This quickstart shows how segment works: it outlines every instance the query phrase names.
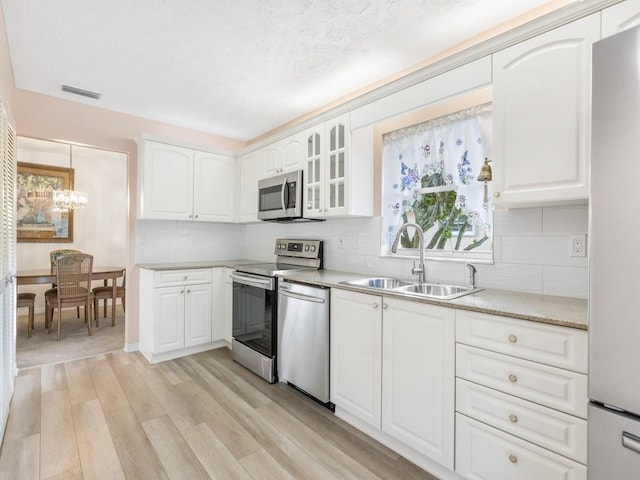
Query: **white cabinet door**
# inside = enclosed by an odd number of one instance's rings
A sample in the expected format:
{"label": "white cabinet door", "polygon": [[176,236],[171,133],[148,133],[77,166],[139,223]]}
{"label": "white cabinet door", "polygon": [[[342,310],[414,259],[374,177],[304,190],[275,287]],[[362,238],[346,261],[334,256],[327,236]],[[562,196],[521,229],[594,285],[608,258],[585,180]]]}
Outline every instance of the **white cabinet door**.
{"label": "white cabinet door", "polygon": [[302,150],[302,144],[303,134],[296,134],[267,146],[262,149],[262,168],[260,178],[266,178],[282,174],[288,172],[300,169],[300,163],[303,157]]}
{"label": "white cabinet door", "polygon": [[159,353],[179,349],[184,347],[185,303],[185,286],[154,288],[154,293],[153,306],[154,310],[153,319],[145,319],[145,321],[154,321],[154,342],[153,353]]}
{"label": "white cabinet door", "polygon": [[304,216],[311,218],[320,218],[324,216],[323,191],[323,182],[324,176],[323,172],[325,147],[323,143],[324,135],[323,124],[307,130],[304,135],[304,183],[305,187],[304,194]]}
{"label": "white cabinet door", "polygon": [[351,153],[349,115],[346,114],[325,124],[326,157],[324,168],[324,201],[325,216],[344,216],[348,214],[348,195],[350,166],[349,162]]}
{"label": "white cabinet door", "polygon": [[606,38],[620,32],[631,28],[640,25],[640,0],[627,0],[602,10],[602,38]]}
{"label": "white cabinet door", "polygon": [[416,450],[450,469],[454,469],[455,333],[455,311],[449,308],[426,305],[421,303],[392,299],[384,297],[382,361],[382,430]]}
{"label": "white cabinet door", "polygon": [[212,284],[200,284],[198,285],[191,285],[184,287],[185,291],[184,331],[185,339],[184,345],[187,347],[211,342],[212,334]]}
{"label": "white cabinet door", "polygon": [[139,218],[156,219],[189,220],[192,213],[193,152],[189,149],[157,142],[145,140],[141,149],[143,157],[139,161],[143,162],[143,170],[139,173],[142,177],[142,187]]}
{"label": "white cabinet door", "polygon": [[239,158],[240,182],[240,194],[239,223],[258,222],[257,212],[258,214],[258,179],[259,181],[262,165],[262,151],[259,150],[245,155]]}
{"label": "white cabinet door", "polygon": [[194,151],[193,201],[193,220],[213,222],[230,222],[234,221],[235,214],[234,210],[235,206],[234,198],[235,194],[235,163],[233,157],[205,152]]}
{"label": "white cabinet door", "polygon": [[590,86],[591,44],[599,39],[600,15],[594,14],[493,54],[494,161],[493,165],[494,205],[515,206],[548,202],[586,200],[589,192],[588,179],[588,166],[590,151]]}
{"label": "white cabinet door", "polygon": [[330,359],[331,365],[330,384],[331,400],[337,408],[350,414],[377,428],[380,428],[381,400],[382,297],[335,289],[331,289],[331,320]]}
{"label": "white cabinet door", "polygon": [[281,172],[281,155],[279,143],[277,142],[262,148],[262,164],[260,178],[266,178],[277,175]]}

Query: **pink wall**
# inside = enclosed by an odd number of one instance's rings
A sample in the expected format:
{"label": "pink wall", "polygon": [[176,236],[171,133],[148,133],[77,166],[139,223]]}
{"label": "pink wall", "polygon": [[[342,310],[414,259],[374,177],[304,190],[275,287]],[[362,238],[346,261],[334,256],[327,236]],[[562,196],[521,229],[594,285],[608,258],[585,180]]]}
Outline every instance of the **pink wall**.
{"label": "pink wall", "polygon": [[12,91],[16,131],[18,135],[84,144],[105,149],[128,153],[129,157],[128,166],[129,207],[127,245],[127,283],[128,289],[125,345],[132,346],[138,342],[138,273],[134,264],[135,252],[135,214],[136,210],[137,146],[133,138],[143,132],[150,133],[165,138],[205,147],[230,151],[236,151],[246,145],[243,142],[194,131],[87,105],[59,99],[18,89]]}
{"label": "pink wall", "polygon": [[12,118],[13,114],[12,95],[14,87],[13,74],[9,53],[8,45],[4,23],[4,19],[2,10],[0,7],[0,99],[5,104],[11,123],[13,124]]}

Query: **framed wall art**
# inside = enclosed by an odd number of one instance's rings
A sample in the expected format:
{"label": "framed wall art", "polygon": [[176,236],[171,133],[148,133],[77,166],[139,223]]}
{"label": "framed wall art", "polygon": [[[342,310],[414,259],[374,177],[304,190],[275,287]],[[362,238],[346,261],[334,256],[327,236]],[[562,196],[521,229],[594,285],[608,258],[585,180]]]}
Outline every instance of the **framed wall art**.
{"label": "framed wall art", "polygon": [[57,190],[72,190],[74,186],[74,169],[46,165],[18,162],[16,202],[17,206],[17,242],[62,243],[73,243],[73,210],[65,211],[59,211],[52,207],[52,191]]}

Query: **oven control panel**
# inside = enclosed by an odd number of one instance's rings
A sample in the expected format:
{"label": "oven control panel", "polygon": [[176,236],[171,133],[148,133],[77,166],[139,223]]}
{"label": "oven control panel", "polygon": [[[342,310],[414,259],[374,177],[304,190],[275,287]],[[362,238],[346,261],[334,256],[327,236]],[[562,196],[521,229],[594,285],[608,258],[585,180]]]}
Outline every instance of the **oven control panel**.
{"label": "oven control panel", "polygon": [[281,257],[288,257],[309,258],[314,259],[321,258],[322,252],[322,240],[312,240],[276,239],[275,254]]}

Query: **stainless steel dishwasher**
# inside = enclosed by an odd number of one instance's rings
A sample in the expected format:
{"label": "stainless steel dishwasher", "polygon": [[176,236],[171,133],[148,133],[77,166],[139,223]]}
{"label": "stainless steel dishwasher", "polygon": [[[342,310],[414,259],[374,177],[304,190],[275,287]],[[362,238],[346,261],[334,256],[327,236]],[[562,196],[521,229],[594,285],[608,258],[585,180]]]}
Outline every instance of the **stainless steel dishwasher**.
{"label": "stainless steel dishwasher", "polygon": [[329,298],[330,289],[326,288],[282,281],[279,285],[278,311],[279,341],[278,351],[279,363],[278,368],[280,381],[285,382],[320,402],[333,411],[335,407],[329,401]]}

